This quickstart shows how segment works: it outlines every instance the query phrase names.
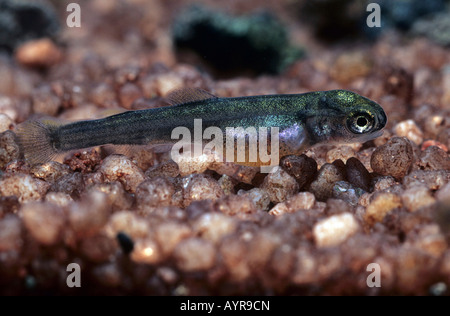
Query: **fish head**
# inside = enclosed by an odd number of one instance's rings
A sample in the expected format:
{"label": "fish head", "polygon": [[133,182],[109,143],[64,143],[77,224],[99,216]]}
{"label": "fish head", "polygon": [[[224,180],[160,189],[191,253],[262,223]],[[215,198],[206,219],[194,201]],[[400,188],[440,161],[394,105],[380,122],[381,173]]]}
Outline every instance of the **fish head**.
{"label": "fish head", "polygon": [[322,92],[313,110],[309,113],[306,124],[308,130],[313,144],[325,142],[332,143],[341,143],[364,142],[374,139],[382,135],[387,122],[387,117],[381,106],[375,102],[356,93],[345,90],[333,90]]}

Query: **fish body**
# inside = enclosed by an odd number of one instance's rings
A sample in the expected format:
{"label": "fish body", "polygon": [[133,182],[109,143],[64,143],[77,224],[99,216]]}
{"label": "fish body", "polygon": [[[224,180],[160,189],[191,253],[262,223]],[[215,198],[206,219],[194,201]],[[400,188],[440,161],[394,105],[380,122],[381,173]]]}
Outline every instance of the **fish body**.
{"label": "fish body", "polygon": [[[323,91],[300,94],[270,95],[224,98],[214,96],[205,91],[196,89],[185,89],[176,91],[169,96],[173,106],[126,112],[100,119],[75,122],[61,125],[46,121],[27,121],[18,129],[18,135],[26,160],[33,164],[49,161],[59,154],[73,150],[108,144],[123,145],[174,144],[177,140],[173,138],[172,131],[178,127],[184,127],[193,132],[195,128],[195,120],[201,119],[203,131],[209,127],[218,127],[226,138],[229,128],[242,128],[248,132],[234,133],[232,137],[236,140],[235,147],[239,138],[247,140],[252,137],[252,131],[259,136],[263,128],[277,128],[278,134],[280,155],[297,154],[316,144],[326,142],[363,142],[379,136],[387,121],[385,113],[378,104],[353,92],[342,90]],[[269,144],[273,138],[269,129],[266,134]],[[260,160],[249,163],[241,163],[249,165],[262,165]]]}

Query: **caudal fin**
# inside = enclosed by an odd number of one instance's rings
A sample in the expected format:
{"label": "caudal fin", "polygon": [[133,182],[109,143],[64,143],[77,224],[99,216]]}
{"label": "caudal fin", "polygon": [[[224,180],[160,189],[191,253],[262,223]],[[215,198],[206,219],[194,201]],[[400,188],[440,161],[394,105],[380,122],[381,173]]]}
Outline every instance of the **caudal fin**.
{"label": "caudal fin", "polygon": [[53,147],[53,143],[51,139],[51,133],[56,129],[59,124],[49,120],[31,120],[23,123],[19,126],[16,133],[18,137],[22,152],[26,161],[32,165],[47,162],[53,159],[59,152]]}

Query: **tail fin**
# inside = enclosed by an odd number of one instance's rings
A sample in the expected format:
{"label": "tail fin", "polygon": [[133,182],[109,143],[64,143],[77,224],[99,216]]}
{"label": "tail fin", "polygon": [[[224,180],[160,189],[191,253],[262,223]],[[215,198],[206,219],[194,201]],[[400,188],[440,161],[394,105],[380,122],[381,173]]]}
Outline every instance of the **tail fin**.
{"label": "tail fin", "polygon": [[58,153],[58,152],[53,146],[51,138],[51,133],[60,125],[56,122],[51,120],[31,120],[23,123],[19,126],[16,132],[19,140],[19,144],[24,155],[25,160],[32,165],[47,162],[53,159]]}

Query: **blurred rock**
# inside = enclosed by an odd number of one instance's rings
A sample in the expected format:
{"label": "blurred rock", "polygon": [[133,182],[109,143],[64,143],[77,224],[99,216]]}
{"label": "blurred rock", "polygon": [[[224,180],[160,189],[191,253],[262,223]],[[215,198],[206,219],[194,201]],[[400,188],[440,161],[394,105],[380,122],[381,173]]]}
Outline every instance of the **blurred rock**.
{"label": "blurred rock", "polygon": [[173,36],[174,44],[177,50],[188,49],[195,52],[217,70],[219,75],[226,75],[234,72],[241,73],[249,72],[255,74],[267,73],[274,74],[280,72],[297,59],[303,55],[302,50],[289,44],[287,31],[280,21],[271,14],[266,12],[245,16],[234,17],[221,12],[213,11],[197,4],[190,7],[177,17],[173,25]]}

